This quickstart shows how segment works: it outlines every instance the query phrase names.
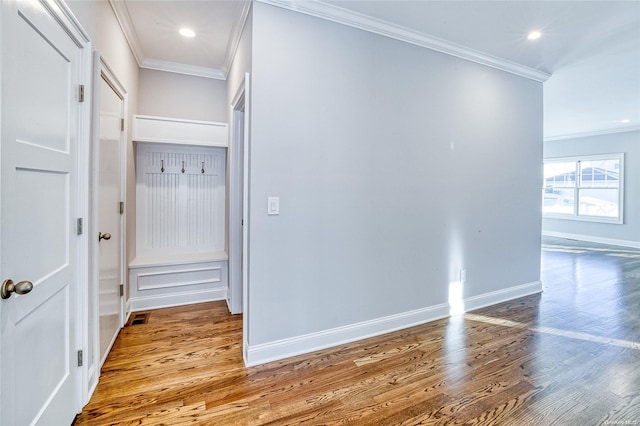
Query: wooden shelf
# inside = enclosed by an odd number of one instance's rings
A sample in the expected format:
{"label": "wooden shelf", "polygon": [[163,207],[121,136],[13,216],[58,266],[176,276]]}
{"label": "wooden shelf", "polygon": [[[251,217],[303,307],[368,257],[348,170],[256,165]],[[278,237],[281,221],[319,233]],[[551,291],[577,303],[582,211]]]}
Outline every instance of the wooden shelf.
{"label": "wooden shelf", "polygon": [[181,145],[222,147],[228,147],[228,127],[226,123],[190,120],[162,117],[134,115],[133,137],[133,141],[137,142],[158,143],[165,143]]}

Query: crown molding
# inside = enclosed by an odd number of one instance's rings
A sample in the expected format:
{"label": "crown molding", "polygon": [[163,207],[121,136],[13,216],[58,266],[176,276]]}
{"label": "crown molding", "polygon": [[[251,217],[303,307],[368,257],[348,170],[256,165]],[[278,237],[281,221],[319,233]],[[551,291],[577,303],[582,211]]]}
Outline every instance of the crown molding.
{"label": "crown molding", "polygon": [[185,64],[167,61],[163,61],[154,59],[146,58],[140,66],[141,68],[175,73],[220,80],[225,80],[226,76],[222,70]]}
{"label": "crown molding", "polygon": [[503,59],[442,39],[401,26],[386,21],[371,17],[317,0],[300,2],[292,0],[255,0],[263,3],[327,20],[387,37],[443,53],[504,71],[543,83],[549,78],[550,74],[536,69]]}
{"label": "crown molding", "polygon": [[108,0],[130,48],[140,68],[176,73],[195,76],[222,80],[226,80],[226,74],[221,70],[172,62],[159,60],[146,57],[142,49],[134,26],[125,2],[116,0]]}
{"label": "crown molding", "polygon": [[542,141],[547,142],[579,138],[598,136],[621,133],[631,132],[636,131],[640,131],[640,125],[631,125],[633,126],[628,126],[612,128],[596,130],[592,131],[569,134],[559,135],[544,137]]}
{"label": "crown molding", "polygon": [[110,5],[121,28],[126,40],[130,47],[131,51],[139,66],[141,66],[145,58],[136,32],[127,7],[124,1],[108,0]]}
{"label": "crown molding", "polygon": [[228,74],[236,54],[244,28],[245,28],[251,7],[252,3],[251,1],[245,1],[243,7],[239,20],[234,23],[227,47],[225,58],[223,64],[222,71],[226,77]]}

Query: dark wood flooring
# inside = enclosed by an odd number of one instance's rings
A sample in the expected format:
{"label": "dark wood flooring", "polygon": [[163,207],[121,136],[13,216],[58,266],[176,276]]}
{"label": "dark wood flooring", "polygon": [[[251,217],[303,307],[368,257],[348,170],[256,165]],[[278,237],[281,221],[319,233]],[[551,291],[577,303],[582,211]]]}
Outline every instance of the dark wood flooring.
{"label": "dark wood flooring", "polygon": [[201,424],[206,425],[341,425],[454,425],[640,425],[640,251],[559,239],[544,239],[542,276],[544,293],[382,336],[252,368],[243,368],[241,349],[242,318],[228,314],[224,301],[152,311],[146,324],[124,327],[103,368],[100,383],[89,404],[77,418],[75,425]]}

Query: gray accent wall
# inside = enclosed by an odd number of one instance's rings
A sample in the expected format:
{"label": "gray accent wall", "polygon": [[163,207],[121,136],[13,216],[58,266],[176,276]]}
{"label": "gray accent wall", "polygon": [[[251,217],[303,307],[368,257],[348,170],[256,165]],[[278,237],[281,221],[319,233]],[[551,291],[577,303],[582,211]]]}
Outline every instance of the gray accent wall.
{"label": "gray accent wall", "polygon": [[[540,252],[542,164],[542,84],[485,66],[356,29],[256,2],[253,11],[251,146],[250,163],[250,230],[249,345],[261,345],[447,303],[450,282],[458,280],[461,267],[467,270],[464,298],[479,296],[540,280]],[[280,197],[280,215],[267,216],[267,200],[271,196]]]}
{"label": "gray accent wall", "polygon": [[570,157],[616,153],[625,153],[624,178],[624,224],[609,224],[565,219],[543,218],[543,233],[565,234],[566,236],[588,240],[614,243],[631,246],[640,247],[640,131],[634,131],[595,136],[582,137],[562,140],[544,142],[544,158]]}

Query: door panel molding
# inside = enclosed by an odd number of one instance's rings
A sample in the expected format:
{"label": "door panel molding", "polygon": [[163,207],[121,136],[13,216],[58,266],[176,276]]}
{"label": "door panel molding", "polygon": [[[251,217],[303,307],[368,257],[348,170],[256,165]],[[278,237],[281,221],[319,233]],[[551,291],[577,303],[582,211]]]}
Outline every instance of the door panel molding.
{"label": "door panel molding", "polygon": [[[2,187],[2,229],[0,233],[5,251],[0,253],[0,277],[33,280],[34,288],[29,295],[14,296],[0,303],[0,315],[3,324],[0,345],[2,394],[0,424],[18,424],[36,422],[43,424],[61,424],[70,422],[83,405],[82,388],[84,369],[76,366],[76,351],[84,349],[84,315],[87,275],[86,235],[75,235],[75,220],[87,215],[88,150],[90,115],[89,103],[80,103],[77,95],[90,74],[91,40],[62,0],[24,0],[0,3],[2,60],[0,69],[2,158],[0,183]],[[17,102],[32,102],[34,95],[28,91],[36,91],[41,103],[18,110]],[[39,81],[43,65],[47,70],[47,85],[28,83],[33,80]],[[52,216],[46,213],[62,212],[57,222],[42,226]],[[58,241],[55,248],[41,243],[40,236]],[[18,371],[15,359],[31,363],[31,367]],[[32,110],[26,126],[17,118]],[[21,401],[19,395],[32,395],[35,399]],[[53,67],[46,68],[46,58],[56,63]],[[25,185],[41,193],[34,195]],[[42,231],[32,239],[28,234]],[[55,371],[42,370],[56,367]]]}

